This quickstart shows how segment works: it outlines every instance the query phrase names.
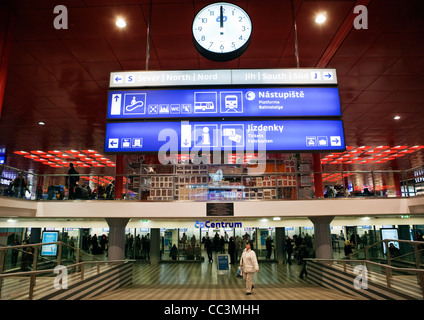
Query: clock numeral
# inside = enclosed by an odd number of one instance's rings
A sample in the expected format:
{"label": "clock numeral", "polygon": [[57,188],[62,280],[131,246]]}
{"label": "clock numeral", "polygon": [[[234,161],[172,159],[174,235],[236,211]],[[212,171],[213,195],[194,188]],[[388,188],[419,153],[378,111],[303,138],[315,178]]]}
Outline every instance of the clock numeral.
{"label": "clock numeral", "polygon": [[236,47],[235,42],[232,42],[232,43],[231,47],[234,48]]}
{"label": "clock numeral", "polygon": [[208,49],[210,49],[212,47],[213,43],[214,42],[210,42],[210,45]]}
{"label": "clock numeral", "polygon": [[210,16],[214,16],[214,11],[210,10]]}
{"label": "clock numeral", "polygon": [[224,50],[224,45],[221,44],[220,49],[223,50]]}
{"label": "clock numeral", "polygon": [[201,41],[205,41],[206,39],[207,38],[203,35],[201,38]]}
{"label": "clock numeral", "polygon": [[201,22],[203,23],[207,23],[207,18],[201,18]]}
{"label": "clock numeral", "polygon": [[200,26],[196,29],[200,32],[201,32],[203,28]]}
{"label": "clock numeral", "polygon": [[239,18],[239,22],[243,22],[242,21],[244,17],[240,16]]}

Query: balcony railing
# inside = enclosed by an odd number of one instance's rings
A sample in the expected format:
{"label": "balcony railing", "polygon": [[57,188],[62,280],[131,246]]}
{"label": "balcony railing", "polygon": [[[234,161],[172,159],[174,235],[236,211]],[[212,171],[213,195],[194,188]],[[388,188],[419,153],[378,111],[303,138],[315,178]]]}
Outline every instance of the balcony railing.
{"label": "balcony railing", "polygon": [[[342,171],[320,172],[288,170],[283,171],[268,169],[264,172],[257,173],[248,170],[242,165],[190,165],[190,170],[179,170],[176,165],[162,166],[149,166],[149,170],[139,170],[138,172],[118,175],[104,174],[79,174],[77,184],[71,193],[67,182],[68,174],[40,174],[0,164],[0,195],[30,200],[98,200],[167,201],[183,200],[202,201],[221,200],[228,201],[251,200],[304,200],[316,198],[314,176],[318,173],[322,178],[325,198],[365,198],[412,197],[424,194],[424,179],[415,173],[424,171],[422,167],[407,170],[373,171]],[[26,183],[15,183],[20,173],[24,178]],[[116,195],[118,182],[114,182],[118,180],[122,194]]]}

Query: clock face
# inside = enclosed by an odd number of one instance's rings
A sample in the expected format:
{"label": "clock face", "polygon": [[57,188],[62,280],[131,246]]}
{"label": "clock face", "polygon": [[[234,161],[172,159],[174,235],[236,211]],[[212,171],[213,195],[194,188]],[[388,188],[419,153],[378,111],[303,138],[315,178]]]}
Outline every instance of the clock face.
{"label": "clock face", "polygon": [[192,26],[193,40],[196,48],[201,54],[210,59],[220,61],[226,61],[231,60],[239,56],[245,51],[249,44],[252,31],[252,24],[249,16],[242,8],[230,3],[221,2],[209,5],[203,8],[195,17]]}

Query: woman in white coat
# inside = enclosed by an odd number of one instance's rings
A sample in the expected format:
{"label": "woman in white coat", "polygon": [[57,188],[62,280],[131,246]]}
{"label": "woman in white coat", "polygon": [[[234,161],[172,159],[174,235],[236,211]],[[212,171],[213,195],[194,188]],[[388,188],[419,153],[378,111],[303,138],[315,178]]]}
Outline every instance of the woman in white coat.
{"label": "woman in white coat", "polygon": [[253,281],[253,277],[255,272],[259,272],[259,267],[257,258],[255,253],[253,250],[253,244],[250,240],[246,245],[246,247],[243,251],[240,262],[240,266],[242,270],[243,278],[245,282],[246,286],[246,295],[252,294],[252,289],[254,288]]}

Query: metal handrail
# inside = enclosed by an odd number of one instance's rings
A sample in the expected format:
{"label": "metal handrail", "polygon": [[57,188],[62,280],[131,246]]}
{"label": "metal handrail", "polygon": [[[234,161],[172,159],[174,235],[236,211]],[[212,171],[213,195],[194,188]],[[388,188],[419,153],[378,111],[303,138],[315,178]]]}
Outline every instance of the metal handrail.
{"label": "metal handrail", "polygon": [[329,262],[330,267],[333,262],[343,263],[343,270],[346,274],[347,270],[346,265],[353,263],[358,263],[362,265],[366,264],[367,265],[373,265],[381,267],[385,269],[385,275],[387,287],[391,289],[392,281],[392,271],[396,271],[413,273],[417,275],[417,282],[421,289],[421,293],[424,300],[424,269],[406,268],[401,268],[372,261],[366,260],[335,259],[317,258],[305,258],[304,260],[310,261],[325,262]]}
{"label": "metal handrail", "polygon": [[[19,272],[6,274],[0,274],[0,299],[1,297],[2,287],[4,278],[14,277],[21,276],[30,276],[29,290],[28,295],[29,300],[33,300],[34,295],[34,291],[36,280],[37,275],[53,273],[56,269],[48,269],[46,270],[39,270],[23,272]],[[97,264],[97,274],[101,273],[100,272],[100,264],[112,264],[132,262],[136,260],[114,260],[102,261],[86,261],[80,262],[70,265],[64,266],[67,268],[76,268],[77,271],[79,266],[80,267],[79,271],[81,272],[80,276],[80,280],[83,281],[85,273],[85,264]]]}
{"label": "metal handrail", "polygon": [[[423,252],[424,252],[424,249],[418,250],[418,245],[424,245],[424,242],[407,240],[397,239],[385,239],[374,243],[368,246],[365,246],[365,248],[358,250],[351,254],[350,255],[350,259],[354,256],[358,255],[361,253],[365,253],[366,259],[368,256],[368,252],[372,247],[376,247],[381,245],[383,244],[383,242],[386,247],[386,252],[388,252],[388,244],[391,242],[408,243],[413,245],[414,247],[414,254],[416,255],[416,259],[418,257],[418,253]],[[390,258],[390,255],[386,255],[389,261],[389,262],[395,258]],[[413,253],[408,253],[411,254]]]}

